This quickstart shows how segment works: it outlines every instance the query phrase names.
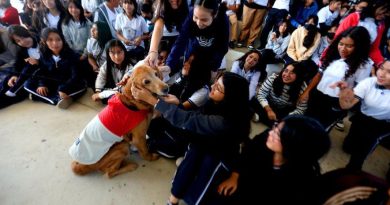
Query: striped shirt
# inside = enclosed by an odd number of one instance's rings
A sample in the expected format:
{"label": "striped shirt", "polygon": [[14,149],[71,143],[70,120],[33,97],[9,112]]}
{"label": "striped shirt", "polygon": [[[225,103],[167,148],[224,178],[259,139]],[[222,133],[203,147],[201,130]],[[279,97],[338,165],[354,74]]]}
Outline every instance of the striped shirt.
{"label": "striped shirt", "polygon": [[[291,102],[289,98],[290,98],[288,91],[290,87],[289,85],[284,85],[282,95],[278,96],[274,93],[273,86],[272,86],[274,81],[278,75],[279,74],[272,74],[262,85],[259,90],[257,95],[257,99],[258,99],[263,108],[267,106],[272,105],[271,107],[277,108],[281,108],[290,107],[295,105],[295,103]],[[290,115],[293,114],[298,114],[303,115],[307,108],[307,103],[305,102],[303,103],[298,103],[295,107],[297,108],[288,114]],[[307,86],[305,82],[302,85],[300,93],[301,95]]]}

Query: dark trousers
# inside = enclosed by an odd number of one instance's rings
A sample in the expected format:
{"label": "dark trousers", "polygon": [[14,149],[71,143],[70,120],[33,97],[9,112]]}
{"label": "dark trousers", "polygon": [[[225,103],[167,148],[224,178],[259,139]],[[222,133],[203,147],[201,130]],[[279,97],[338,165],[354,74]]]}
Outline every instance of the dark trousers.
{"label": "dark trousers", "polygon": [[315,87],[310,93],[306,115],[312,117],[316,119],[323,125],[325,129],[329,132],[334,125],[335,125],[337,121],[341,120],[347,115],[347,111],[340,108],[339,103],[339,99],[337,98],[326,95],[321,92]]}
{"label": "dark trousers", "polygon": [[22,90],[23,92],[23,86],[26,80],[30,78],[34,72],[38,69],[38,66],[36,65],[32,65],[28,64],[22,69],[21,73],[16,73],[13,75],[18,76],[18,78],[16,82],[13,87],[9,88],[9,92],[10,91],[16,94],[18,92]]}
{"label": "dark trousers", "polygon": [[276,55],[273,50],[269,49],[263,49],[262,51],[261,49],[262,57],[262,58],[265,62],[265,64],[271,64],[284,63],[283,59],[280,59],[276,58]]}
{"label": "dark trousers", "polygon": [[11,88],[8,86],[8,82],[10,78],[13,75],[10,75],[6,77],[1,84],[0,91],[0,109],[3,108],[10,106],[10,105],[15,104],[24,100],[27,96],[27,92],[23,89],[22,89],[16,93],[18,94],[14,97],[10,97],[5,95],[5,92],[9,90]]}
{"label": "dark trousers", "polygon": [[371,152],[375,150],[381,139],[390,136],[390,121],[380,120],[370,117],[358,112],[350,119],[352,123],[348,134],[345,139],[343,146],[348,146],[351,153],[351,156],[347,167],[353,169],[361,169],[366,158]]}
{"label": "dark trousers", "polygon": [[190,144],[186,153],[184,159],[178,168],[172,182],[172,186],[171,193],[175,196],[184,200],[188,204],[211,204],[215,205],[230,204],[229,201],[233,201],[227,197],[223,197],[217,193],[217,189],[218,185],[230,176],[230,172],[219,159],[205,152],[199,147]]}
{"label": "dark trousers", "polygon": [[139,46],[136,47],[136,48],[128,50],[127,53],[128,53],[130,58],[135,59],[137,62],[143,59],[144,59],[145,55],[145,49],[143,47]]}
{"label": "dark trousers", "polygon": [[148,147],[151,152],[156,152],[168,158],[175,158],[182,157],[186,151],[189,143],[188,137],[185,132],[185,131],[179,128],[172,126],[169,121],[168,121],[162,117],[159,117],[152,120],[149,126],[147,133],[149,137],[147,141]]}
{"label": "dark trousers", "polygon": [[267,43],[267,39],[270,32],[274,27],[277,27],[278,23],[287,17],[288,13],[288,11],[284,9],[279,9],[271,8],[268,13],[265,24],[260,36],[260,48],[264,48],[265,47]]}
{"label": "dark trousers", "polygon": [[[48,88],[49,92],[48,96],[43,96],[37,93],[36,91],[39,86],[38,82],[39,80],[38,78],[34,77],[26,81],[24,85],[24,89],[28,92],[34,95],[33,99],[39,100],[53,105],[57,105],[57,103],[61,100],[58,91],[59,93],[59,87],[62,83],[63,82],[50,81],[44,86]],[[71,86],[68,87],[66,91],[62,91],[74,99],[76,99],[82,96],[86,90],[86,83],[83,81],[79,81],[81,82],[75,83]]]}

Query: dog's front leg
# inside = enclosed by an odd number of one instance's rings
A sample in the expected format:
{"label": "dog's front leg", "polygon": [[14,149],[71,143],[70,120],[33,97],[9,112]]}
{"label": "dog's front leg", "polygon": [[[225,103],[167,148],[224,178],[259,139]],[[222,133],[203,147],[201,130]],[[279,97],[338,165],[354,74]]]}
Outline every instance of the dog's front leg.
{"label": "dog's front leg", "polygon": [[152,116],[149,116],[149,117],[140,123],[137,127],[132,130],[132,144],[137,148],[139,153],[142,158],[149,161],[153,161],[158,159],[159,157],[159,155],[155,153],[150,153],[146,145],[146,134],[148,126],[150,122],[150,117]]}

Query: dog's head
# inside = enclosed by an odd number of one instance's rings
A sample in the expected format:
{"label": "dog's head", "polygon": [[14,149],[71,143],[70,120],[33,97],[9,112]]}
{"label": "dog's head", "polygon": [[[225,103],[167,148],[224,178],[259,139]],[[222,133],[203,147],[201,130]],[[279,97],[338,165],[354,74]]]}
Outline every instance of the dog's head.
{"label": "dog's head", "polygon": [[[168,94],[168,85],[161,80],[159,76],[161,76],[158,70],[146,65],[142,64],[134,68],[134,69],[132,73],[125,86],[123,87],[122,92],[123,95],[132,100],[137,102],[136,104],[137,107],[142,109],[139,105],[140,102],[138,102],[134,99],[131,92],[131,87],[135,86],[139,88],[144,88],[148,90],[152,93],[157,96],[163,96]],[[134,102],[132,103],[128,103],[124,102],[124,103],[129,104],[134,104]]]}

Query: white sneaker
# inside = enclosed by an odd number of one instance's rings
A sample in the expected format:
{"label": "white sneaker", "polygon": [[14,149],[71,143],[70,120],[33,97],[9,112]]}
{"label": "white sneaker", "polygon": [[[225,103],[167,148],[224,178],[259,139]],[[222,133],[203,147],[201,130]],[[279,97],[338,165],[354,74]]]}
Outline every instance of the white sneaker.
{"label": "white sneaker", "polygon": [[260,119],[258,114],[256,113],[255,112],[252,118],[252,121],[255,122],[260,122]]}
{"label": "white sneaker", "polygon": [[184,157],[180,157],[176,159],[176,166],[178,167],[181,163],[183,161]]}
{"label": "white sneaker", "polygon": [[336,123],[335,128],[340,131],[344,131],[345,126],[343,121],[340,121]]}
{"label": "white sneaker", "polygon": [[73,100],[71,97],[69,97],[67,98],[61,99],[57,104],[56,106],[61,109],[66,109],[72,104]]}

